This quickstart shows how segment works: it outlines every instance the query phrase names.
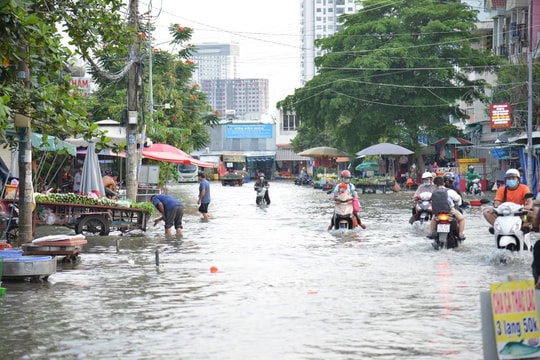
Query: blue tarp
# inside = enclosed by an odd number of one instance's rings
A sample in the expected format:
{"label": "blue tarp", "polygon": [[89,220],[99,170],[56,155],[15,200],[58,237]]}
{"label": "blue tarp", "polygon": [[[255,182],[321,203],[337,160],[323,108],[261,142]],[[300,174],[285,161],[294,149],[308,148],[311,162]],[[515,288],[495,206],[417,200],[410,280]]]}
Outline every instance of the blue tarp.
{"label": "blue tarp", "polygon": [[533,156],[532,161],[533,159],[532,166],[532,186],[529,184],[527,184],[528,174],[528,155],[526,150],[527,149],[523,147],[519,149],[519,153],[520,163],[524,173],[524,179],[522,179],[522,183],[526,184],[536,197],[538,186],[537,170],[539,167],[539,161],[537,157]]}

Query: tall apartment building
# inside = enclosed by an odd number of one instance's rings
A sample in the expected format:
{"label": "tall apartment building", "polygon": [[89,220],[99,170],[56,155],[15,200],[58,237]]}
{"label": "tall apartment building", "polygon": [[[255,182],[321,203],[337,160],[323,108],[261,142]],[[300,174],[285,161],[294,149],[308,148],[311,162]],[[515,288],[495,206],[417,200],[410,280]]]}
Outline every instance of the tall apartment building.
{"label": "tall apartment building", "polygon": [[313,78],[317,71],[314,62],[315,58],[322,55],[321,50],[316,48],[314,44],[315,40],[327,37],[332,35],[341,28],[339,21],[339,16],[343,14],[357,12],[362,6],[354,0],[302,0],[301,7],[301,81],[302,85]]}
{"label": "tall apartment building", "polygon": [[251,113],[266,113],[269,108],[269,84],[268,79],[214,79],[212,80],[202,80],[200,83],[200,90],[207,94],[209,104],[221,114],[225,114],[226,110],[235,110],[236,117],[240,119]]}
{"label": "tall apartment building", "polygon": [[243,118],[246,114],[255,113],[266,113],[269,108],[269,83],[267,79],[238,79],[237,74],[237,58],[239,54],[239,47],[235,44],[204,43],[195,45],[196,49],[192,57],[197,66],[191,81],[200,85],[200,89],[207,94],[209,104],[221,114],[225,115],[226,110],[234,110],[237,118]]}
{"label": "tall apartment building", "polygon": [[199,84],[204,80],[218,80],[235,79],[237,76],[237,58],[239,55],[239,48],[237,44],[202,43],[195,45],[196,49],[192,56],[193,61],[198,65],[192,77],[193,82]]}

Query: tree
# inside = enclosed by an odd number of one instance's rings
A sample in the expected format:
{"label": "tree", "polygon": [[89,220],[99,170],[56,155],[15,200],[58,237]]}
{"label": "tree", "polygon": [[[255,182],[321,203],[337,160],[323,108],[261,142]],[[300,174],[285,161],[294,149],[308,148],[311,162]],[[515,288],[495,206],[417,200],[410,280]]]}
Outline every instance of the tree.
{"label": "tree", "polygon": [[[87,137],[98,135],[97,126],[86,119],[86,110],[80,104],[80,98],[70,85],[70,77],[68,69],[69,59],[74,55],[72,51],[62,44],[63,34],[57,29],[62,28],[69,36],[76,51],[84,57],[89,57],[94,47],[102,44],[101,40],[121,39],[125,37],[124,23],[121,19],[119,11],[124,5],[122,0],[59,0],[55,1],[35,0],[5,0],[0,2],[0,28],[4,30],[0,42],[0,135],[4,135],[7,128],[13,124],[16,115],[26,116],[31,120],[27,131],[21,130],[19,134],[27,138],[33,130],[46,134],[53,133],[59,137],[64,138],[73,134],[83,134]],[[26,158],[19,165],[21,173],[20,194],[21,200],[19,218],[20,239],[24,242],[30,241],[32,236],[31,197],[31,159]]]}
{"label": "tree", "polygon": [[[328,144],[353,152],[382,140],[399,143],[411,149],[419,149],[417,138],[423,134],[428,134],[448,123],[449,116],[465,120],[466,114],[458,105],[459,100],[470,103],[476,99],[486,100],[484,94],[486,83],[483,79],[469,80],[468,72],[490,70],[490,66],[497,63],[498,59],[471,46],[477,13],[464,4],[457,2],[442,2],[426,0],[410,0],[390,3],[378,0],[367,0],[359,13],[342,15],[343,29],[337,32],[333,36],[315,41],[325,54],[315,59],[320,73],[277,105],[282,108],[295,111],[305,128],[309,128],[309,134],[330,133]],[[297,137],[302,138],[307,133],[300,131]],[[294,140],[303,144],[309,141]]]}
{"label": "tree", "polygon": [[[155,142],[163,142],[182,149],[187,152],[203,148],[210,140],[208,127],[218,124],[219,114],[213,111],[211,107],[207,102],[207,95],[199,89],[197,84],[189,84],[196,65],[190,59],[193,46],[187,43],[191,38],[193,29],[174,24],[169,27],[173,45],[181,49],[175,54],[151,47],[152,65],[152,89],[154,109],[149,110],[150,99],[142,97],[141,102],[143,106],[143,124],[147,125],[146,134]],[[98,91],[92,96],[104,100],[94,104],[90,111],[99,118],[112,117],[119,117],[124,110],[122,99],[125,98],[126,83],[123,79],[116,82],[100,81]],[[99,65],[109,72],[114,72],[120,70],[126,55],[126,49],[116,48],[120,51],[101,51],[97,52]],[[142,27],[142,38],[149,42],[151,38],[152,27]],[[149,97],[149,79],[145,75],[142,95]],[[149,68],[149,56],[145,55],[143,61],[145,69]],[[94,76],[98,75],[95,71],[91,71]]]}
{"label": "tree", "polygon": [[[513,123],[513,128],[508,131],[520,131],[527,132],[528,108],[528,67],[526,62],[515,64],[506,64],[497,68],[497,75],[498,83],[494,88],[492,94],[492,103],[504,103],[508,102],[511,104]],[[533,106],[532,108],[533,126],[537,128],[540,124],[540,86],[537,82],[533,81]],[[533,79],[540,79],[540,64],[533,62]]]}

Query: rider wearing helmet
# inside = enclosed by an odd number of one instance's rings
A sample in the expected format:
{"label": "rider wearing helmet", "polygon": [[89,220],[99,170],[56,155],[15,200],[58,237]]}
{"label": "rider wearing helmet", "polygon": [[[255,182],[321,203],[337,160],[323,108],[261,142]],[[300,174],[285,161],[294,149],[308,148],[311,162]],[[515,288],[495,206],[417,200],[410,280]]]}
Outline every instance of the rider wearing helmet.
{"label": "rider wearing helmet", "polygon": [[533,207],[533,198],[534,196],[529,189],[527,185],[520,183],[520,175],[517,169],[512,168],[507,170],[505,174],[505,185],[500,187],[497,191],[493,204],[493,208],[489,207],[484,210],[483,214],[485,218],[492,226],[495,221],[496,215],[494,208],[505,202],[512,202],[516,204],[523,205],[525,210],[531,210],[531,215],[535,215]]}
{"label": "rider wearing helmet", "polygon": [[[427,192],[432,193],[437,187],[433,183],[433,173],[427,171],[423,173],[421,178],[422,182],[418,187],[414,195],[413,196],[413,200],[417,201],[417,200],[421,193]],[[412,224],[417,220],[418,220],[416,212],[416,203],[412,208],[412,215],[410,219],[409,218],[409,223]]]}
{"label": "rider wearing helmet", "polygon": [[477,179],[479,179],[482,177],[475,171],[475,167],[473,165],[469,165],[468,168],[468,170],[466,174],[466,190],[470,192],[470,190],[473,184],[473,181]]}
{"label": "rider wearing helmet", "polygon": [[413,199],[417,197],[420,193],[427,192],[432,192],[436,187],[433,183],[433,174],[427,171],[422,174],[421,180],[422,182],[418,187],[413,197]]}
{"label": "rider wearing helmet", "polygon": [[[350,183],[352,176],[351,172],[346,169],[340,172],[342,183],[347,184],[347,192],[351,194],[353,198],[353,202],[358,202],[358,208],[359,204],[358,195],[356,190],[354,184]],[[353,212],[357,219],[358,225],[364,229],[367,227],[362,223],[360,218],[359,211],[355,211]],[[339,189],[339,184],[334,187],[333,191],[333,195],[334,201],[340,192]],[[332,221],[328,228],[329,230],[333,228],[334,224],[334,216],[332,216]]]}
{"label": "rider wearing helmet", "polygon": [[268,192],[269,187],[269,183],[265,178],[265,177],[264,173],[260,172],[258,176],[258,178],[254,185],[254,189],[256,190],[259,188],[265,187],[266,191],[264,196],[264,200],[268,206],[271,202],[269,196],[269,190]]}

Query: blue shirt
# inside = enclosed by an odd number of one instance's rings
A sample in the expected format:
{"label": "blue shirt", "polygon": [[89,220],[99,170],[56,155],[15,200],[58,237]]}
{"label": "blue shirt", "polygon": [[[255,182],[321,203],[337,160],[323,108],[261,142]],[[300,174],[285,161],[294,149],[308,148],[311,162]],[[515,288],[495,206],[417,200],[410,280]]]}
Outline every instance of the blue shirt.
{"label": "blue shirt", "polygon": [[199,193],[200,195],[204,188],[205,192],[205,195],[202,197],[201,202],[203,204],[210,203],[211,199],[210,194],[210,185],[207,179],[203,178],[200,183],[199,186]]}
{"label": "blue shirt", "polygon": [[162,203],[165,210],[166,211],[170,211],[175,208],[174,207],[182,205],[181,201],[174,197],[170,195],[162,194],[158,194],[153,197],[152,202],[155,207],[158,208],[159,203]]}

